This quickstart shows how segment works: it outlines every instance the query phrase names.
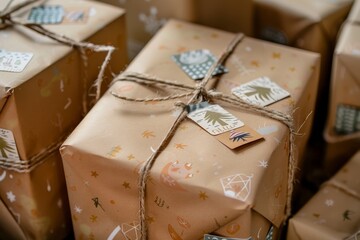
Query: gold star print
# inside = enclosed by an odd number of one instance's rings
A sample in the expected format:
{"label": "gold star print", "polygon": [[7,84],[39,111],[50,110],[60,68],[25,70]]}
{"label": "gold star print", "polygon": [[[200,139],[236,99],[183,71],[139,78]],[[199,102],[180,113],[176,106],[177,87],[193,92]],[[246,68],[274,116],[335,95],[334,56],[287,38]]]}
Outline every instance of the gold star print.
{"label": "gold star print", "polygon": [[294,72],[295,72],[296,68],[295,67],[291,67],[290,66],[289,71]]}
{"label": "gold star print", "polygon": [[115,201],[114,200],[110,200],[111,205],[112,204],[115,204]]}
{"label": "gold star print", "polygon": [[212,33],[211,36],[213,38],[218,38],[218,34],[216,33]]}
{"label": "gold star print", "polygon": [[199,196],[200,199],[205,200],[208,198],[207,194],[204,192],[200,191]]}
{"label": "gold star print", "polygon": [[187,126],[186,125],[182,125],[178,128],[181,130],[186,130],[187,128]]}
{"label": "gold star print", "polygon": [[90,220],[92,221],[90,222],[94,222],[93,223],[97,221],[97,216],[95,215],[91,215]]}
{"label": "gold star print", "polygon": [[127,156],[127,157],[128,160],[132,160],[136,157],[132,154],[131,154]]}
{"label": "gold star print", "polygon": [[274,52],[272,55],[273,59],[280,59],[281,58],[281,54],[277,52]]}
{"label": "gold star print", "polygon": [[151,137],[155,137],[154,133],[151,131],[146,130],[146,132],[145,130],[142,134],[143,138],[147,138],[147,139]]}
{"label": "gold star print", "polygon": [[175,148],[178,149],[184,149],[187,145],[179,143],[180,144],[175,144]]}
{"label": "gold star print", "polygon": [[154,217],[152,217],[148,216],[147,219],[148,223],[150,224],[154,222],[155,221]]}
{"label": "gold star print", "polygon": [[124,180],[123,184],[122,184],[125,189],[130,189],[131,187],[130,188],[130,183],[129,183],[125,181]]}
{"label": "gold star print", "polygon": [[183,52],[187,50],[187,47],[181,46],[179,48],[178,46],[177,52]]}
{"label": "gold star print", "polygon": [[251,60],[251,65],[257,67],[261,66],[260,65],[258,61],[254,60],[252,62]]}
{"label": "gold star print", "polygon": [[95,178],[100,175],[95,171],[91,171],[91,176]]}

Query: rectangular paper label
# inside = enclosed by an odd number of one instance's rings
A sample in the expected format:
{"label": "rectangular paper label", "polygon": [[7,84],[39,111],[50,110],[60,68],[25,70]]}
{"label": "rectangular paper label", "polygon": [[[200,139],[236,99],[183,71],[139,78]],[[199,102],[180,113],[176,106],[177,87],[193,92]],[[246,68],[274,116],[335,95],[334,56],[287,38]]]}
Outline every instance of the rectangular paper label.
{"label": "rectangular paper label", "polygon": [[355,132],[360,131],[360,107],[349,105],[343,104],[339,104],[337,107],[336,118],[335,127],[335,131],[339,134],[350,134]]}
{"label": "rectangular paper label", "polygon": [[58,24],[62,22],[64,15],[64,9],[62,6],[58,5],[41,5],[43,6],[34,7],[32,8],[30,13],[28,17],[28,21],[32,23],[41,24]]}
{"label": "rectangular paper label", "polygon": [[250,143],[259,140],[263,138],[261,135],[254,130],[249,127],[245,125],[245,126],[220,134],[216,136],[217,140],[218,140],[226,146],[231,149],[235,149],[236,148]]}
{"label": "rectangular paper label", "polygon": [[8,160],[16,161],[20,161],[20,157],[19,157],[15,141],[13,134],[10,130],[2,129],[0,127],[0,159],[3,160],[7,161]]}
{"label": "rectangular paper label", "polygon": [[212,135],[217,135],[231,130],[237,128],[241,127],[245,124],[218,105],[210,105],[210,106],[197,110],[188,114],[188,117],[191,119]]}
{"label": "rectangular paper label", "polygon": [[33,53],[18,52],[14,52],[3,50],[0,49],[0,71],[15,72],[22,72],[33,56]]}
{"label": "rectangular paper label", "polygon": [[238,97],[249,103],[262,106],[266,106],[285,98],[291,95],[288,92],[275,83],[271,81],[268,77],[261,77],[254,80],[244,84],[232,89],[232,93]]}

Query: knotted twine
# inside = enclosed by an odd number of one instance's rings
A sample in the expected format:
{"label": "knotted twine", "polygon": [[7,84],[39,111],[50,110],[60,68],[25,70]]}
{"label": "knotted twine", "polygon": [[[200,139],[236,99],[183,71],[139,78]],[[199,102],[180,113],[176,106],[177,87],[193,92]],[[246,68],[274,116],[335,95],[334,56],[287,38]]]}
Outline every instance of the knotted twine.
{"label": "knotted twine", "polygon": [[[89,89],[89,93],[87,96],[86,81],[84,79],[84,90],[82,106],[84,116],[88,111],[87,99],[88,95],[94,98],[94,102],[98,101],[101,95],[101,87],[103,80],[105,70],[110,61],[112,53],[116,49],[112,46],[108,45],[99,45],[87,42],[77,41],[65,36],[48,30],[39,24],[23,22],[16,20],[12,17],[12,14],[32,4],[41,1],[39,0],[30,0],[16,5],[7,10],[9,7],[11,2],[7,5],[5,10],[0,15],[0,30],[7,27],[21,26],[64,45],[79,48],[84,68],[87,64],[87,58],[84,49],[89,49],[95,52],[107,52],[104,60],[100,68],[97,78]],[[29,172],[44,160],[46,156],[58,149],[62,143],[66,135],[61,137],[60,141],[50,145],[39,153],[28,160],[10,161],[0,160],[0,166],[3,168],[20,172]]]}
{"label": "knotted twine", "polygon": [[[213,73],[218,65],[224,63],[244,37],[244,34],[237,34],[226,49],[214,63],[209,70],[203,80],[194,86],[190,86],[138,73],[129,72],[125,72],[115,78],[112,82],[123,81],[128,81],[137,83],[141,85],[150,86],[158,86],[168,88],[179,89],[185,91],[182,93],[174,94],[163,97],[145,98],[134,98],[122,96],[111,90],[112,95],[120,99],[128,101],[139,102],[164,101],[178,99],[185,97],[190,97],[187,103],[177,102],[174,105],[183,108],[171,127],[168,131],[158,147],[146,161],[140,170],[139,185],[139,211],[141,238],[143,240],[147,240],[147,236],[148,228],[147,224],[145,200],[147,187],[146,182],[149,176],[151,168],[159,155],[167,146],[179,126],[187,116],[186,106],[204,101],[213,101],[218,100],[229,104],[239,109],[244,110],[264,116],[281,122],[289,128],[289,145],[288,182],[285,211],[285,220],[291,215],[291,200],[294,187],[295,178],[296,160],[294,156],[295,146],[295,137],[302,126],[295,132],[294,121],[292,114],[287,114],[274,110],[256,105],[246,102],[239,98],[228,95],[212,90],[205,89],[206,84],[212,79]],[[310,113],[305,120],[310,116]]]}

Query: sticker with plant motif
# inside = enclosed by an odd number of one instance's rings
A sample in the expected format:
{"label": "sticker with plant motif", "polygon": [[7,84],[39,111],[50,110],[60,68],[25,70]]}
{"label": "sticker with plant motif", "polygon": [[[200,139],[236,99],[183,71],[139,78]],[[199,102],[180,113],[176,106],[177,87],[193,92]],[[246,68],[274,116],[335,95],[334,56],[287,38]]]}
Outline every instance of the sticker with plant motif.
{"label": "sticker with plant motif", "polygon": [[231,149],[235,149],[236,148],[255,141],[259,140],[263,138],[263,136],[262,136],[254,130],[247,126],[243,126],[243,127],[231,130],[227,132],[217,135],[216,138],[219,141],[229,148]]}
{"label": "sticker with plant motif", "polygon": [[21,52],[16,52],[8,51],[0,49],[0,71],[11,72],[22,72],[30,61],[33,56],[33,53]]}
{"label": "sticker with plant motif", "polygon": [[191,119],[212,135],[217,135],[243,126],[244,123],[218,105],[211,105],[192,112],[187,115]]}
{"label": "sticker with plant motif", "polygon": [[278,101],[290,96],[290,93],[283,89],[279,85],[272,81],[267,77],[261,77],[254,80],[244,84],[232,89],[232,93],[243,100],[252,104],[263,106],[267,106]]}
{"label": "sticker with plant motif", "polygon": [[13,134],[10,130],[2,129],[0,129],[0,160],[4,160],[7,161],[10,159],[13,161],[20,161],[15,141]]}

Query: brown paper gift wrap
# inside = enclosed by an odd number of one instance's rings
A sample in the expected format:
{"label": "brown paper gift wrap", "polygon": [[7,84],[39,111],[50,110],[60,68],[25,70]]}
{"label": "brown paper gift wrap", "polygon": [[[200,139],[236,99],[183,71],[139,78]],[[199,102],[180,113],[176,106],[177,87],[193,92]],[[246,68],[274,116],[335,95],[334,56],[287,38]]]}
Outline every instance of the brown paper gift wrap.
{"label": "brown paper gift wrap", "polygon": [[[244,238],[259,235],[263,240],[271,224],[278,228],[283,220],[288,177],[287,173],[289,137],[287,127],[277,121],[235,109],[219,103],[246,124],[264,135],[265,140],[231,151],[190,120],[183,122],[166,148],[157,159],[151,171],[151,175],[147,185],[146,205],[148,210],[149,239],[199,239],[206,233],[217,231],[221,235]],[[174,102],[131,103],[119,100],[107,92],[66,141],[61,149],[69,196],[75,235],[79,239],[89,237],[103,239],[111,236],[120,239],[139,239],[138,172],[144,162],[157,147],[174,121],[178,110],[173,106]],[[313,108],[318,78],[319,58],[317,54],[289,48],[245,37],[227,62],[228,73],[223,75],[216,86],[217,90],[230,94],[231,88],[261,76],[268,76],[291,93],[291,97],[273,104],[269,107],[287,113],[298,107],[294,114],[296,129],[300,126]],[[189,85],[195,84],[171,59],[172,55],[182,51],[207,48],[217,57],[235,35],[230,33],[184,22],[172,20],[168,22],[135,59],[128,70],[147,74]],[[134,97],[150,97],[169,93],[169,89],[151,88],[127,82],[118,82],[110,88],[117,93]],[[311,124],[311,116],[300,131],[306,134],[297,139],[297,155],[303,150]],[[224,190],[227,195],[238,194],[238,198],[226,197]]]}
{"label": "brown paper gift wrap", "polygon": [[[4,221],[0,228],[1,237],[7,236],[7,239],[62,239],[71,233],[72,228],[69,209],[63,170],[61,162],[61,155],[56,151],[46,157],[43,162],[32,171],[28,173],[21,173],[10,170],[1,170],[0,197],[7,208],[0,211],[1,221]],[[4,231],[8,231],[8,235],[4,235]]]}
{"label": "brown paper gift wrap", "polygon": [[[2,100],[0,118],[0,128],[9,130],[13,132],[20,159],[28,160],[50,145],[60,141],[61,137],[72,130],[82,118],[83,93],[88,90],[97,76],[101,64],[105,57],[105,53],[86,52],[88,59],[88,67],[83,68],[80,58],[79,51],[51,40],[38,34],[19,27],[1,29],[0,36],[1,48],[9,51],[32,52],[34,56],[22,73],[0,72],[0,86]],[[108,83],[111,71],[119,72],[126,62],[125,41],[124,11],[101,3],[86,1],[60,1],[52,0],[47,4],[59,4],[69,9],[80,8],[87,10],[91,8],[94,15],[89,17],[86,23],[51,25],[43,26],[55,32],[64,35],[79,41],[83,40],[100,44],[113,44],[117,49],[113,55],[111,64],[106,71],[106,78]],[[86,80],[86,90],[84,86],[84,80]]]}
{"label": "brown paper gift wrap", "polygon": [[360,179],[358,176],[360,169],[360,152],[357,152],[343,168],[321,188],[319,192],[292,218],[290,218],[287,239],[291,240],[314,239],[314,240],[321,239],[344,239],[350,236],[359,230],[360,222]]}
{"label": "brown paper gift wrap", "polygon": [[342,23],[345,19],[351,7],[352,0],[327,1],[325,0],[318,1],[308,0],[255,0],[255,35],[259,38],[303,49],[320,53],[321,55],[321,73],[318,90],[317,111],[314,131],[313,132],[314,140],[318,141],[322,139],[321,135],[323,131],[326,117],[326,107],[328,103],[328,92],[330,81],[331,61],[338,31]]}
{"label": "brown paper gift wrap", "polygon": [[127,10],[127,28],[129,39],[128,43],[129,51],[129,55],[132,59],[139,52],[161,26],[170,18],[175,18],[180,20],[189,21],[229,31],[242,32],[248,35],[252,35],[253,17],[253,0],[229,0],[225,1],[217,0],[208,1],[204,0],[185,0],[179,1],[157,0],[148,1],[138,0],[116,1],[118,0],[101,0],[101,1],[119,6]]}
{"label": "brown paper gift wrap", "polygon": [[352,7],[348,17],[346,21],[347,23],[351,23],[358,24],[360,23],[360,2],[359,0],[355,0]]}
{"label": "brown paper gift wrap", "polygon": [[[331,172],[335,172],[338,167],[344,165],[344,159],[351,157],[360,147],[360,131],[348,132],[348,134],[342,134],[338,132],[350,130],[346,125],[353,125],[353,122],[359,122],[359,120],[349,118],[350,116],[343,115],[338,111],[341,105],[345,105],[360,108],[360,68],[360,26],[355,23],[356,18],[352,17],[352,20],[343,26],[336,48],[333,63],[329,111],[326,127],[324,134],[326,141],[326,147],[325,166]],[[355,16],[356,11],[360,13],[359,2],[354,7],[351,15]]]}

